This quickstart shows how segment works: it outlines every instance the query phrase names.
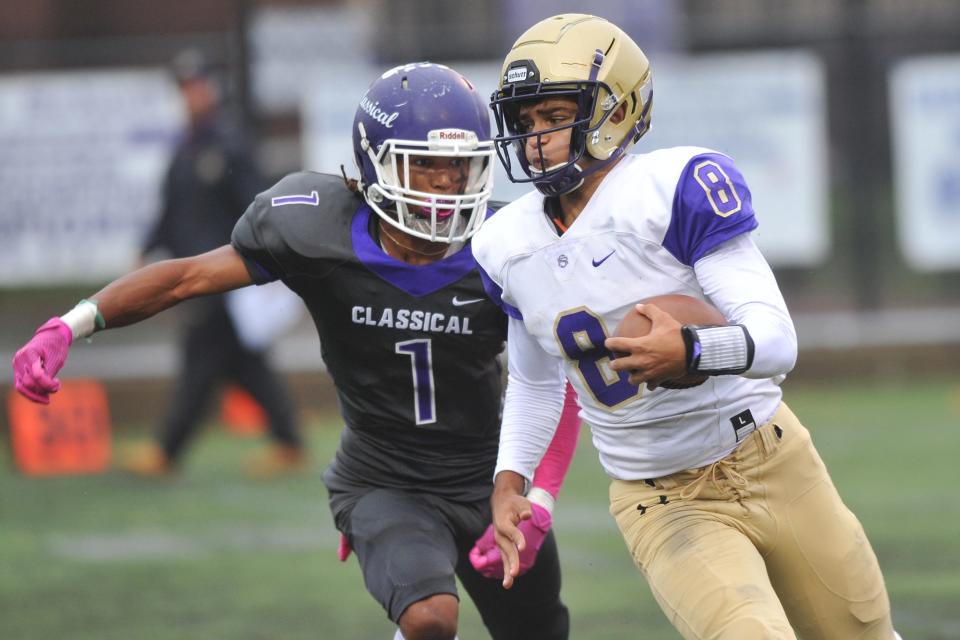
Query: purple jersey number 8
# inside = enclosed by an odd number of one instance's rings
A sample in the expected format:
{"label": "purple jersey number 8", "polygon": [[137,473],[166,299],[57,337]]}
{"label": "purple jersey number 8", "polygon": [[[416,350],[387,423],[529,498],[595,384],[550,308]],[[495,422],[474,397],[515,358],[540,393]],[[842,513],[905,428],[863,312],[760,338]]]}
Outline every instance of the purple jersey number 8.
{"label": "purple jersey number 8", "polygon": [[742,200],[729,176],[717,162],[710,160],[706,160],[696,165],[694,169],[694,177],[704,191],[713,210],[718,216],[726,218],[742,209]]}
{"label": "purple jersey number 8", "polygon": [[641,394],[640,387],[630,384],[627,372],[615,372],[608,365],[614,355],[603,345],[607,335],[600,318],[589,311],[582,308],[559,315],[555,328],[555,332],[560,345],[567,358],[576,361],[581,377],[597,401],[610,408],[614,408],[625,402],[633,400]]}

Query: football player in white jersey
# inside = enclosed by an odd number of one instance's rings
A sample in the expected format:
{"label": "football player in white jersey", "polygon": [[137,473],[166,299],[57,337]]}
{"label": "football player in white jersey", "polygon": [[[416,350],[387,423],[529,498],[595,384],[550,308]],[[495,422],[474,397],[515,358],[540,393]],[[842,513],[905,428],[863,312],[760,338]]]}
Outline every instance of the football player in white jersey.
{"label": "football player in white jersey", "polygon": [[[624,31],[598,17],[567,13],[538,22],[518,39],[504,62],[499,88],[491,100],[498,126],[497,153],[514,182],[531,182],[537,189],[500,210],[475,235],[474,250],[490,294],[509,313],[509,379],[492,504],[496,537],[504,559],[504,586],[510,588],[524,540],[516,525],[531,513],[523,492],[552,436],[563,399],[564,376],[574,385],[605,471],[611,476],[610,507],[632,555],[669,619],[686,638],[895,638],[885,585],[875,556],[856,517],[844,506],[804,427],[783,402],[779,381],[794,366],[797,350],[794,326],[771,270],[749,235],[757,225],[746,181],[728,156],[703,148],[671,148],[636,156],[625,153],[649,128],[652,99],[651,73],[646,56]],[[639,300],[663,294],[683,294],[708,301],[730,321],[726,326],[684,326],[654,304],[639,307],[652,321],[651,333],[641,338],[610,338],[610,332]],[[661,384],[689,373],[707,374],[707,383],[688,389],[666,389]]]}

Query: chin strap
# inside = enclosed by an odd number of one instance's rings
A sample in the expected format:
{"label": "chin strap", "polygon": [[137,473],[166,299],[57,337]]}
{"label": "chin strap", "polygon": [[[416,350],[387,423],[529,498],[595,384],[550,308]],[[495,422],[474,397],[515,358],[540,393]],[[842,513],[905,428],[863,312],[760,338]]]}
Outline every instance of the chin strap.
{"label": "chin strap", "polygon": [[595,172],[595,168],[589,169],[585,172],[576,161],[555,175],[541,181],[534,181],[535,187],[542,193],[547,196],[559,196],[568,193],[577,189],[583,184],[585,176]]}

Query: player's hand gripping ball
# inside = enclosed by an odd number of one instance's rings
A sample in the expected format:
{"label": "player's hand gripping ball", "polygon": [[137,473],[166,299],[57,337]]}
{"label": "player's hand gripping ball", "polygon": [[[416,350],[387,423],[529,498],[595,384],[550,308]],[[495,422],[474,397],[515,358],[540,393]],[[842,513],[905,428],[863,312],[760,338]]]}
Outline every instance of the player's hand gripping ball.
{"label": "player's hand gripping ball", "polygon": [[[653,297],[640,301],[641,304],[651,304],[666,312],[682,325],[728,325],[727,321],[717,309],[705,301],[686,295],[672,294]],[[627,314],[615,328],[612,337],[623,337],[634,338],[646,336],[650,332],[652,325],[651,320],[631,306]],[[678,378],[664,382],[659,385],[669,389],[683,389],[697,386],[705,382],[709,376],[693,374],[688,374]],[[626,354],[613,353],[617,358]]]}

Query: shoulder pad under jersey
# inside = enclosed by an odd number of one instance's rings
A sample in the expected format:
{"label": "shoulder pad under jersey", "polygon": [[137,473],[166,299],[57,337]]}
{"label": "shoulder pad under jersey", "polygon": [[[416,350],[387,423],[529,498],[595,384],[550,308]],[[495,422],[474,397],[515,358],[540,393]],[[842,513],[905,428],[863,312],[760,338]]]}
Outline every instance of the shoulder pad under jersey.
{"label": "shoulder pad under jersey", "polygon": [[298,172],[285,177],[269,189],[259,194],[235,226],[231,240],[232,245],[244,258],[256,282],[265,282],[302,271],[305,263],[314,259],[340,256],[349,245],[349,226],[352,215],[362,203],[361,197],[347,187],[341,177],[313,172]]}

